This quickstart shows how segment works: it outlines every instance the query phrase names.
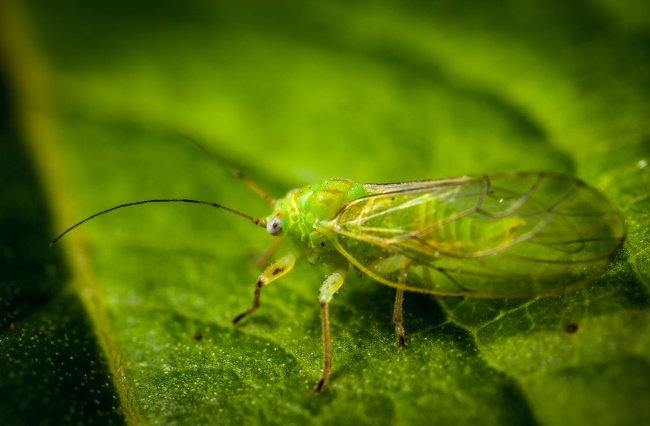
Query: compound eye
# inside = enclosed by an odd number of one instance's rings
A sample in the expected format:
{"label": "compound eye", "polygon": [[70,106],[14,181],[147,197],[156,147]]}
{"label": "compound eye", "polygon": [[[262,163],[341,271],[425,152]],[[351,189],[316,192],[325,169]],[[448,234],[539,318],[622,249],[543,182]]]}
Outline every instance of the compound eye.
{"label": "compound eye", "polygon": [[267,223],[267,231],[270,235],[275,236],[276,236],[282,233],[282,222],[279,218],[275,218],[273,219]]}

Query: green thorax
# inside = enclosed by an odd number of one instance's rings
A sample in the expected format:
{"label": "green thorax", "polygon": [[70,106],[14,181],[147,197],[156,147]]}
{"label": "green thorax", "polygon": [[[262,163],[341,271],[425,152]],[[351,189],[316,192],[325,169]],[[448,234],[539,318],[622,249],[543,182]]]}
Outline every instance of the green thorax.
{"label": "green thorax", "polygon": [[307,254],[309,261],[313,263],[328,262],[338,254],[329,241],[330,235],[324,225],[330,220],[348,203],[367,194],[362,185],[349,180],[335,178],[290,191],[285,197],[276,201],[273,212],[266,220],[280,219],[282,223],[282,231],[280,235],[288,237],[292,242],[297,250]]}

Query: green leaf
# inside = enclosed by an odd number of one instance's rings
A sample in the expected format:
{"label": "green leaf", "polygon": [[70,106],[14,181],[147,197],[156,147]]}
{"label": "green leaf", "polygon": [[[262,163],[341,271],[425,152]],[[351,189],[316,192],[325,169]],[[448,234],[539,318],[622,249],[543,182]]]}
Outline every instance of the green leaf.
{"label": "green leaf", "polygon": [[[0,163],[2,236],[0,246],[0,424],[307,424],[590,424],[650,424],[650,332],[650,172],[648,8],[641,0],[585,2],[330,2],[142,2],[6,0],[0,4],[3,76]],[[184,138],[187,134],[200,140],[277,198],[292,188],[335,176],[363,182],[391,182],[513,170],[543,169],[576,175],[603,191],[624,212],[630,236],[604,276],[583,289],[551,297],[521,300],[440,299],[408,293],[404,304],[407,347],[400,351],[390,320],[394,291],[359,275],[350,277],[331,304],[334,371],[322,395],[311,392],[323,366],[318,291],[324,277],[319,268],[302,261],[293,272],[262,291],[262,309],[234,329],[229,321],[249,306],[259,270],[251,260],[273,241],[266,232],[233,215],[203,206],[159,204],[124,209],[86,223],[49,249],[46,244],[65,228],[96,212],[123,203],[154,198],[192,198],[213,201],[255,216],[268,215],[268,206],[213,159]]]}

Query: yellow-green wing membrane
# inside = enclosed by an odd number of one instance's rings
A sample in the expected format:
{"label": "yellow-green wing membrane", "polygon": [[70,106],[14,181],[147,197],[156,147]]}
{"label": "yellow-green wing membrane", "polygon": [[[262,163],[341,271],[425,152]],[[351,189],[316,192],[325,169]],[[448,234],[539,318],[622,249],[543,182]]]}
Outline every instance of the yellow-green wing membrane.
{"label": "yellow-green wing membrane", "polygon": [[622,243],[625,235],[624,221],[619,211],[597,190],[574,178],[559,174],[532,172],[516,172],[504,174],[390,184],[368,184],[363,186],[371,195],[350,202],[326,225],[333,233],[332,241],[338,250],[364,273],[385,284],[410,290],[442,295],[486,297],[518,297],[557,293],[585,283],[602,273],[612,255]]}

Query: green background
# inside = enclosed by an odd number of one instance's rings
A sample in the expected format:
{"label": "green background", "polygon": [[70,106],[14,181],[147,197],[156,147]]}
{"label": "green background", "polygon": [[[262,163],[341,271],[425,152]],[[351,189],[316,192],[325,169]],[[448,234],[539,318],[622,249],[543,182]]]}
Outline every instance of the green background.
{"label": "green background", "polygon": [[[643,0],[546,1],[320,2],[106,1],[3,0],[0,4],[0,115],[0,424],[348,424],[591,424],[650,424],[650,298],[650,165],[650,6]],[[310,391],[320,375],[322,355],[317,293],[323,277],[319,269],[302,261],[290,275],[264,290],[260,312],[234,329],[228,321],[248,306],[259,270],[251,260],[271,243],[271,237],[240,218],[199,205],[150,205],[119,211],[86,224],[50,249],[48,242],[71,224],[104,208],[141,199],[178,197],[211,200],[256,216],[266,215],[269,207],[215,161],[182,137],[192,135],[229,160],[276,198],[289,189],[335,176],[363,182],[390,182],[512,170],[546,169],[576,175],[603,191],[625,213],[629,237],[604,276],[584,289],[561,296],[528,300],[444,300],[408,293],[404,304],[407,347],[399,351],[391,322],[393,290],[353,274],[331,304],[334,371],[322,395]]]}

